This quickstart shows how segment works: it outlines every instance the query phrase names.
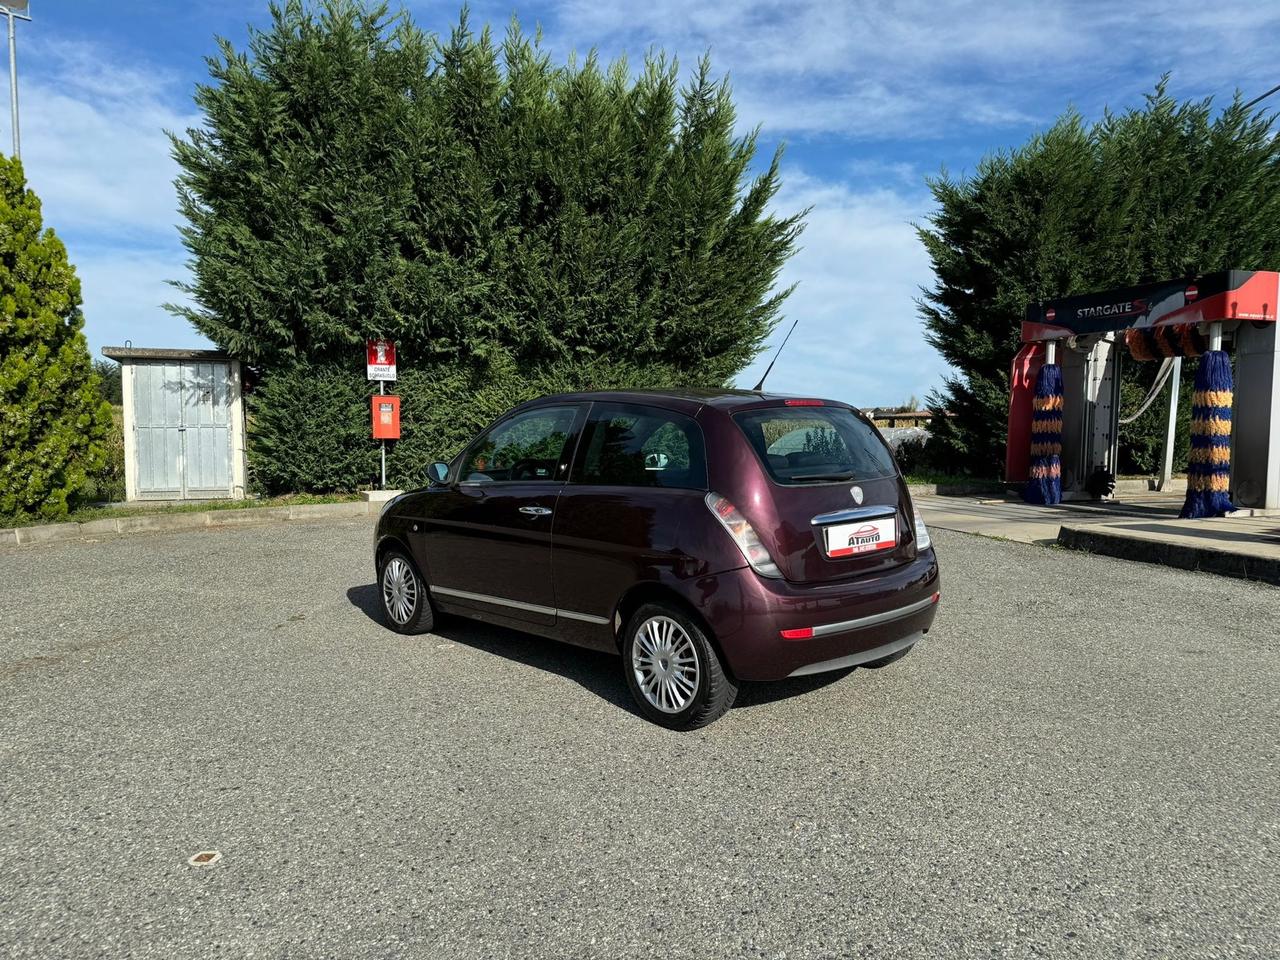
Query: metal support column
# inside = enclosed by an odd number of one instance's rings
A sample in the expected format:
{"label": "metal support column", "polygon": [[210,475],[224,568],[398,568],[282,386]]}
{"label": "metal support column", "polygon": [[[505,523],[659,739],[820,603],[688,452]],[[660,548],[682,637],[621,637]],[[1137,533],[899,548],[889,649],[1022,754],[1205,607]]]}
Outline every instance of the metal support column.
{"label": "metal support column", "polygon": [[16,61],[16,40],[15,19],[31,20],[29,9],[29,0],[9,0],[0,4],[0,14],[7,18],[10,85],[10,98],[13,156],[20,160],[20,135],[17,68]]}
{"label": "metal support column", "polygon": [[8,48],[9,52],[11,116],[13,151],[14,158],[20,159],[19,109],[18,104],[15,19],[13,13],[6,8],[5,12],[8,23]]}
{"label": "metal support column", "polygon": [[1157,483],[1157,490],[1164,491],[1172,476],[1172,469],[1175,441],[1182,361],[1182,357],[1174,357],[1172,362],[1169,410],[1168,414],[1161,467]]}

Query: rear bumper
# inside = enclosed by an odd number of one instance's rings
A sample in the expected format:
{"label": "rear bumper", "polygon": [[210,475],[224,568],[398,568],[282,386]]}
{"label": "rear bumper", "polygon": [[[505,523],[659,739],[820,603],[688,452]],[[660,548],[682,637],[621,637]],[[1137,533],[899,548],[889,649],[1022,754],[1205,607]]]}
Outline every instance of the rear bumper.
{"label": "rear bumper", "polygon": [[831,660],[806,665],[793,670],[789,677],[795,677],[851,668],[887,657],[909,649],[924,636],[922,631],[881,646],[853,653]]}
{"label": "rear bumper", "polygon": [[[859,665],[909,647],[932,626],[939,604],[940,578],[936,557],[931,548],[906,565],[874,577],[839,583],[801,585],[760,577],[747,567],[700,581],[700,606],[735,677],[744,680],[772,680]],[[812,631],[812,635],[784,640],[783,631]]]}

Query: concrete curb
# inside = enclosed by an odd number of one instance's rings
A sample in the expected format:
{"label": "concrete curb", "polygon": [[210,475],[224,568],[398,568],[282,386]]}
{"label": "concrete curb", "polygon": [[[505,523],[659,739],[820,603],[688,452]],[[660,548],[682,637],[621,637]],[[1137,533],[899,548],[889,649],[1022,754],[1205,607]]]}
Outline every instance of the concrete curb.
{"label": "concrete curb", "polygon": [[0,529],[0,546],[27,545],[73,540],[91,540],[109,536],[181,531],[204,528],[231,527],[249,524],[326,518],[367,516],[378,512],[382,505],[361,501],[192,512],[131,515],[84,522],[75,522]]}
{"label": "concrete curb", "polygon": [[1006,491],[1005,484],[998,482],[991,482],[976,481],[971,483],[941,484],[908,484],[908,491],[912,497],[921,496],[940,496],[1003,495]]}
{"label": "concrete curb", "polygon": [[[1114,491],[1114,495],[1138,494],[1156,491],[1156,482],[1154,478],[1116,479]],[[1181,494],[1185,494],[1187,489],[1187,478],[1172,478],[1163,492]]]}
{"label": "concrete curb", "polygon": [[1157,541],[1099,529],[1095,526],[1064,526],[1059,531],[1058,542],[1062,547],[1129,560],[1133,560],[1194,571],[1205,572],[1280,585],[1280,560],[1256,557],[1207,547]]}

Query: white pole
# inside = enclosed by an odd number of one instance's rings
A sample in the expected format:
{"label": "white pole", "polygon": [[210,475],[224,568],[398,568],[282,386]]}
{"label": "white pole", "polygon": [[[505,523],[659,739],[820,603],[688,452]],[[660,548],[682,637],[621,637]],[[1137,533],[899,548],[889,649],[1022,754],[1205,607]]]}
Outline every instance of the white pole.
{"label": "white pole", "polygon": [[1161,469],[1158,479],[1157,490],[1163,491],[1171,480],[1180,386],[1180,378],[1182,357],[1174,357],[1170,376],[1171,382],[1170,400]]}
{"label": "white pole", "polygon": [[1056,364],[1057,340],[1049,340],[1046,342],[1045,359],[1045,364]]}
{"label": "white pole", "polygon": [[15,20],[13,13],[6,8],[5,13],[8,20],[8,44],[9,50],[11,115],[13,150],[14,157],[20,160],[19,110],[18,101]]}
{"label": "white pole", "polygon": [[1222,323],[1219,321],[1210,324],[1209,331],[1209,350],[1218,351],[1222,349]]}

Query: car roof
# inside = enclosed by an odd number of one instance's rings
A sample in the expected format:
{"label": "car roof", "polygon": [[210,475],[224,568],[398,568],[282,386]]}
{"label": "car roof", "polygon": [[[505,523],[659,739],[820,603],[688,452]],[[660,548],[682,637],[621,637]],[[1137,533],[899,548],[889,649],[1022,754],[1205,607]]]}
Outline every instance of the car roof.
{"label": "car roof", "polygon": [[[727,388],[671,388],[604,391],[585,391],[549,395],[527,402],[517,409],[533,407],[562,402],[603,402],[636,403],[658,405],[692,414],[704,406],[714,407],[730,413],[751,408],[780,405],[789,399],[796,399],[799,395]],[[847,407],[851,405],[841,401],[810,397],[804,399],[821,399],[824,405]]]}

